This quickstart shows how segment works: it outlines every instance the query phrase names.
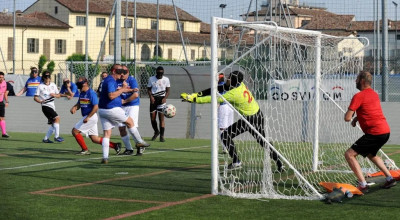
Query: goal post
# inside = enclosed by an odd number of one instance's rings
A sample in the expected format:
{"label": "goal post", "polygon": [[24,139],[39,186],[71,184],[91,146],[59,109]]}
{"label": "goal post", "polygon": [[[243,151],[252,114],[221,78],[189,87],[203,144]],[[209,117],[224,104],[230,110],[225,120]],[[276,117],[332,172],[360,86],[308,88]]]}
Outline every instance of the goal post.
{"label": "goal post", "polygon": [[[211,44],[212,132],[212,176],[211,193],[216,194],[244,198],[322,199],[324,191],[319,182],[336,182],[356,184],[356,178],[345,161],[343,154],[362,134],[361,130],[351,126],[343,120],[343,109],[347,108],[353,95],[357,92],[354,82],[357,74],[363,69],[364,48],[369,45],[367,38],[332,36],[313,31],[279,27],[271,22],[247,22],[213,17],[211,27]],[[226,139],[221,141],[221,132],[218,126],[218,106],[217,99],[225,99],[217,92],[218,73],[224,73],[226,79],[232,71],[238,71],[244,74],[243,82],[250,95],[258,102],[259,108],[256,120],[262,121],[262,129],[254,127],[247,117],[242,115],[234,107],[240,103],[226,103],[228,107],[233,110],[233,121],[245,121],[240,125],[249,128],[248,132],[229,130],[235,134],[232,145],[226,147],[234,146],[231,155],[237,155],[241,162],[241,167],[237,169],[228,169],[228,165],[233,162],[230,154],[222,154],[222,143],[232,143]],[[375,172],[379,169],[369,161],[359,156],[358,160],[365,174]],[[278,165],[279,159],[286,168],[282,171]],[[380,155],[388,159],[384,153],[380,151]]]}

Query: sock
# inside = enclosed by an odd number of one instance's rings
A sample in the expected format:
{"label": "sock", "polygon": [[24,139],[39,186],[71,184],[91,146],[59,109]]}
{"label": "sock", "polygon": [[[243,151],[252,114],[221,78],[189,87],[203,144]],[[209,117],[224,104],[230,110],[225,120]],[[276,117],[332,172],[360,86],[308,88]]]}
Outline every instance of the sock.
{"label": "sock", "polygon": [[102,141],[102,145],[103,157],[104,159],[108,159],[109,153],[109,143],[110,139],[108,138],[103,138]]}
{"label": "sock", "polygon": [[51,124],[46,135],[44,139],[46,140],[50,138],[54,130],[53,124],[52,126]]}
{"label": "sock", "polygon": [[362,187],[366,187],[367,186],[367,182],[361,182],[358,184]]}
{"label": "sock", "polygon": [[1,120],[0,123],[0,125],[2,132],[3,135],[7,133],[6,130],[6,124],[5,120]]}
{"label": "sock", "polygon": [[53,123],[54,128],[55,132],[55,138],[58,138],[59,136],[59,123]]}
{"label": "sock", "polygon": [[88,150],[88,149],[82,135],[79,133],[75,135],[75,138],[78,143],[82,149],[83,150],[85,151]]}
{"label": "sock", "polygon": [[[115,148],[116,143],[109,141],[109,147],[111,148]],[[100,143],[98,144],[102,144],[103,139],[104,138],[100,137]]]}
{"label": "sock", "polygon": [[135,143],[142,143],[144,142],[141,137],[137,128],[135,127],[131,127],[133,128],[128,128],[128,130],[132,137]]}
{"label": "sock", "polygon": [[164,137],[164,135],[165,127],[160,127],[160,136],[163,137]]}
{"label": "sock", "polygon": [[390,181],[394,178],[391,176],[387,176],[386,179],[386,181]]}
{"label": "sock", "polygon": [[151,121],[152,127],[155,133],[159,133],[158,126],[157,128],[157,123],[154,119],[154,121]]}
{"label": "sock", "polygon": [[129,135],[125,135],[127,136],[121,137],[121,138],[124,144],[126,149],[129,150],[133,150],[132,145],[131,147],[130,139]]}

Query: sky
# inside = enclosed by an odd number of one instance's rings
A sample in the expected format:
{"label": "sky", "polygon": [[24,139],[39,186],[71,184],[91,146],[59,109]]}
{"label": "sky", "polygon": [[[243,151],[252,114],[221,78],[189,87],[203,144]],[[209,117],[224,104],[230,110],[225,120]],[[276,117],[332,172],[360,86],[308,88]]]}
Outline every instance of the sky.
{"label": "sky", "polygon": [[[266,0],[189,0],[159,0],[159,4],[172,4],[172,1],[179,7],[185,10],[205,22],[210,23],[210,16],[221,16],[222,12],[225,18],[239,19],[239,14],[245,14],[249,7],[249,3],[252,2],[251,11],[255,11],[255,1],[260,5]],[[373,20],[374,7],[376,1],[379,1],[379,7],[381,7],[381,1],[377,0],[300,0],[300,5],[310,5],[327,8],[330,11],[339,14],[351,14],[356,15],[356,20]],[[392,1],[394,1],[400,4],[400,0],[391,0],[387,0],[387,15],[389,19],[395,20],[395,14],[396,10]],[[29,5],[33,4],[36,0],[15,0],[17,10],[25,10]],[[14,0],[0,0],[0,9],[1,11],[6,8],[10,11],[13,11],[13,4]],[[145,2],[156,3],[158,0],[137,0],[137,2]],[[225,9],[219,8],[220,4],[225,4],[227,5]],[[122,4],[126,1],[122,0]],[[398,13],[398,17],[400,21],[400,17]],[[381,17],[381,12],[378,13]],[[134,0],[127,0],[132,2]]]}

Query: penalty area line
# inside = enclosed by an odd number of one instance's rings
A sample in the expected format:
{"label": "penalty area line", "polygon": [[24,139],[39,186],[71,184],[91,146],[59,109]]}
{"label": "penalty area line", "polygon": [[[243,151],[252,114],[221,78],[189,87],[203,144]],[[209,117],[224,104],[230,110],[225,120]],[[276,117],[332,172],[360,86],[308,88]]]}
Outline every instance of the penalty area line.
{"label": "penalty area line", "polygon": [[[93,160],[100,160],[103,158],[101,157],[98,157],[94,158],[78,159],[64,160],[51,162],[35,164],[20,166],[16,167],[0,168],[0,171],[7,170],[15,170],[19,169],[30,168],[34,167],[51,165],[58,164],[76,162],[83,162]],[[199,146],[197,147],[182,148],[174,149],[168,149],[160,151],[154,151],[145,153],[145,155],[148,154],[167,153],[168,152],[177,152],[185,150],[197,149],[201,148],[210,147],[208,146]],[[110,158],[122,158],[129,157],[132,155],[117,155],[113,156],[108,157]]]}

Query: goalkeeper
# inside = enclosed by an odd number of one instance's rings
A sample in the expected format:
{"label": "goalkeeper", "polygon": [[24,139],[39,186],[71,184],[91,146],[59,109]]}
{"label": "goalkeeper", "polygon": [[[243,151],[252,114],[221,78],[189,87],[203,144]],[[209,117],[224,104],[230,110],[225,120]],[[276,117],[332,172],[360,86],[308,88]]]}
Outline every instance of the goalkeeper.
{"label": "goalkeeper", "polygon": [[[240,169],[242,164],[237,153],[233,139],[237,136],[247,131],[253,136],[262,147],[267,148],[269,147],[262,138],[265,137],[265,132],[264,117],[262,111],[261,111],[257,102],[247,87],[243,82],[243,73],[234,70],[226,81],[225,85],[218,86],[219,92],[226,90],[226,93],[222,95],[238,112],[244,116],[245,120],[240,119],[231,125],[221,134],[221,138],[224,144],[227,148],[232,159],[232,163],[228,165],[228,169]],[[181,98],[186,102],[202,104],[211,102],[211,89],[207,89],[201,92],[192,94],[182,93]],[[279,172],[283,171],[282,163],[275,151],[271,151],[270,156],[276,161],[277,169]],[[247,121],[263,136],[259,137],[253,129],[244,121]],[[219,98],[217,102],[223,102],[223,99]]]}

